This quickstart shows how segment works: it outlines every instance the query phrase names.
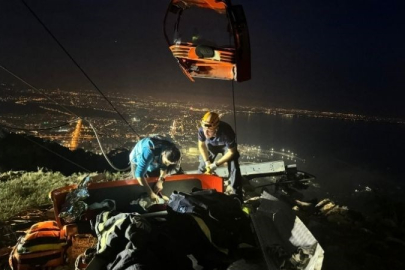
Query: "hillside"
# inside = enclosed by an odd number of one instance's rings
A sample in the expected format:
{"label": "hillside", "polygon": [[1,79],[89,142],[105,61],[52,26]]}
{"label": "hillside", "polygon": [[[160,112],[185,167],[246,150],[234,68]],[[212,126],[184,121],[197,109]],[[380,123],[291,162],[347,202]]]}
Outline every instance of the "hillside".
{"label": "hillside", "polygon": [[[11,171],[37,171],[39,167],[45,170],[56,171],[60,172],[64,175],[69,175],[80,172],[102,172],[107,171],[112,172],[114,171],[105,159],[103,155],[96,154],[79,149],[72,151],[54,142],[44,140],[33,136],[10,133],[0,129],[0,173]],[[120,149],[110,152],[107,155],[116,168],[128,168],[128,160],[129,150]]]}

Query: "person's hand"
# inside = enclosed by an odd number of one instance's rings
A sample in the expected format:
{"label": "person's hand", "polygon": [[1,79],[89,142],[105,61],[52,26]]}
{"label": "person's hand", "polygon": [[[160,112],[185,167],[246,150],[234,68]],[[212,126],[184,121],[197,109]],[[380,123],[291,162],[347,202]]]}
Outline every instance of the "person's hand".
{"label": "person's hand", "polygon": [[162,180],[158,180],[155,185],[154,188],[154,192],[157,194],[163,190],[163,182]]}
{"label": "person's hand", "polygon": [[166,196],[162,194],[161,196],[164,201],[167,202],[170,200],[169,197]]}
{"label": "person's hand", "polygon": [[150,195],[151,200],[152,202],[157,204],[158,202],[159,204],[159,197],[156,193],[152,192]]}
{"label": "person's hand", "polygon": [[217,168],[217,164],[215,162],[209,165],[209,170],[210,172],[214,172]]}

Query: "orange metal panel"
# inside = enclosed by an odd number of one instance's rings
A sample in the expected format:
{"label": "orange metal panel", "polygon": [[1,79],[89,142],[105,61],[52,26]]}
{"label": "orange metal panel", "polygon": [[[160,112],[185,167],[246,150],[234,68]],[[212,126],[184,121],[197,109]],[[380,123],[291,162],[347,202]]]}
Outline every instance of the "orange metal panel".
{"label": "orange metal panel", "polygon": [[[193,180],[197,179],[200,180],[203,189],[214,189],[218,192],[223,192],[223,178],[214,175],[198,174],[182,174],[180,175],[174,175],[166,177],[165,180],[169,182],[173,181],[186,180]],[[65,201],[67,194],[78,187],[76,184],[56,189],[50,192],[50,197],[53,203],[54,212],[56,221],[61,229],[65,224],[59,217],[61,210],[62,206]],[[93,183],[89,183],[88,190],[105,189],[126,186],[135,185],[139,185],[138,181],[134,179],[130,180],[123,180],[107,182]],[[156,177],[148,178],[148,182],[152,184],[156,182],[158,178]]]}

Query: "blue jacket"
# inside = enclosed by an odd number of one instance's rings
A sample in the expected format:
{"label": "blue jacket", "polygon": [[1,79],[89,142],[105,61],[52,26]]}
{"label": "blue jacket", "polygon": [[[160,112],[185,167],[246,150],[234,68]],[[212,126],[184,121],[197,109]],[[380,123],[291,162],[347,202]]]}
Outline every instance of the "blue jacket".
{"label": "blue jacket", "polygon": [[144,138],[137,143],[131,152],[129,156],[130,162],[137,165],[135,172],[135,177],[138,178],[145,176],[147,172],[151,172],[157,169],[165,169],[166,167],[162,162],[161,158],[161,154],[163,150],[161,147],[156,148],[153,142],[150,138]]}

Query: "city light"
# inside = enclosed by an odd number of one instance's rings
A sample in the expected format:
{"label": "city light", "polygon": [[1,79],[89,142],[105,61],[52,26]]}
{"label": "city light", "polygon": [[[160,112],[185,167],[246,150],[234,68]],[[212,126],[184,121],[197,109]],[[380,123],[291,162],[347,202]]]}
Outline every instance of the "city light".
{"label": "city light", "polygon": [[[0,103],[34,105],[38,108],[39,112],[26,114],[16,113],[0,114],[0,124],[34,130],[31,134],[67,146],[72,140],[72,136],[76,123],[56,129],[48,130],[41,130],[47,127],[59,125],[73,120],[72,114],[62,108],[68,106],[75,111],[90,113],[92,123],[99,133],[105,152],[124,147],[130,150],[139,137],[129,130],[126,124],[118,119],[114,111],[105,106],[105,99],[90,90],[84,90],[67,92],[59,89],[51,90],[46,90],[48,95],[59,104],[63,106],[58,106],[46,98],[40,97],[29,89],[17,89],[12,86],[1,82],[0,90],[6,93],[11,92],[0,97]],[[116,93],[111,93],[108,97],[121,113],[127,117],[138,134],[143,137],[153,134],[166,134],[186,152],[183,162],[194,164],[198,162],[198,154],[196,132],[200,122],[201,114],[209,108],[214,109],[221,115],[230,115],[234,113],[229,109],[225,109],[221,106],[216,108],[210,107],[205,104],[192,104],[185,102],[169,102],[148,98],[139,98],[135,95]],[[237,113],[253,115],[263,113],[277,116],[277,114],[306,116],[307,117],[320,117],[346,120],[381,121],[405,124],[405,120],[374,117],[368,117],[356,114],[349,114],[325,112],[317,112],[305,110],[240,106]],[[300,158],[290,149],[276,147],[266,148],[261,145],[239,144],[238,149],[241,153],[241,162],[258,162],[271,159],[283,159],[306,162]],[[78,143],[77,147],[96,153],[101,153],[92,130],[84,121],[80,132],[74,141]],[[14,131],[19,134],[27,131]],[[281,149],[280,153],[273,149]]]}

